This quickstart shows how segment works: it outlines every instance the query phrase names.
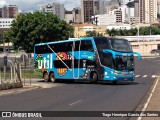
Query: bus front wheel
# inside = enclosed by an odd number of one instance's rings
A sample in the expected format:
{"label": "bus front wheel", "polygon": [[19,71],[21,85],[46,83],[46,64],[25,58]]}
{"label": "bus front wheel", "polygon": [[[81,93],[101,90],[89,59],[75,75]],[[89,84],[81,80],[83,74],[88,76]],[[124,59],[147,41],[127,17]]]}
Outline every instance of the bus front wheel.
{"label": "bus front wheel", "polygon": [[95,71],[91,76],[90,81],[91,79],[91,83],[97,83],[98,77],[97,73]]}
{"label": "bus front wheel", "polygon": [[56,82],[55,75],[53,72],[49,74],[51,75],[49,77],[51,82],[54,82],[52,83]]}
{"label": "bus front wheel", "polygon": [[44,82],[49,82],[49,76],[47,72],[45,72],[43,76],[44,80]]}

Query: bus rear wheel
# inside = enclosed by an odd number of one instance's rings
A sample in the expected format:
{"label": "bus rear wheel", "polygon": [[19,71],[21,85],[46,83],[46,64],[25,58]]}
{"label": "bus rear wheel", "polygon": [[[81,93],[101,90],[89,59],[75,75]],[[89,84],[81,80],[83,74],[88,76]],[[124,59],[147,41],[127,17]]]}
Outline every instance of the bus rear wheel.
{"label": "bus rear wheel", "polygon": [[51,75],[49,77],[51,82],[54,82],[52,83],[56,82],[55,75],[53,72],[49,74]]}
{"label": "bus rear wheel", "polygon": [[44,82],[49,82],[49,76],[47,72],[45,72],[43,76],[44,80]]}
{"label": "bus rear wheel", "polygon": [[92,83],[97,83],[98,79],[98,77],[97,73],[94,72],[91,76],[90,81]]}

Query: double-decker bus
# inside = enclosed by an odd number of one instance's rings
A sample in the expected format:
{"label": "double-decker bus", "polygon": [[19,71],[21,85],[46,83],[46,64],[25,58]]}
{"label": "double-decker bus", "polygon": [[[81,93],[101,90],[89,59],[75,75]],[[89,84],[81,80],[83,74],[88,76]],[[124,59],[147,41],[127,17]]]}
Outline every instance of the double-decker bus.
{"label": "double-decker bus", "polygon": [[111,81],[115,84],[116,82],[120,80],[125,81],[133,81],[134,79],[135,71],[134,58],[134,54],[138,54],[138,59],[142,58],[141,57],[139,53],[133,52],[128,40],[109,37],[89,37],[85,38],[77,38],[61,41],[44,43],[36,44],[34,50],[34,56],[36,75],[45,79],[43,80],[47,82],[50,81],[55,83],[57,79],[72,80],[76,79],[79,80],[88,80],[93,83],[97,82],[99,80],[108,81],[106,80]]}

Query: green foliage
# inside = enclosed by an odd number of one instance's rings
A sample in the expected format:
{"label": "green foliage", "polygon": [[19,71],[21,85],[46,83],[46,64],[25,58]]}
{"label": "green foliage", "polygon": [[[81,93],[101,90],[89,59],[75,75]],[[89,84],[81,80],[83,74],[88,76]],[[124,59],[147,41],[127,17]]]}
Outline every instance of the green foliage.
{"label": "green foliage", "polygon": [[12,40],[16,49],[20,47],[21,47],[27,52],[33,52],[34,45],[38,43],[49,42],[67,39],[70,37],[74,36],[73,35],[74,28],[68,24],[63,20],[60,20],[57,16],[52,14],[53,13],[48,13],[34,12],[36,13],[31,13],[21,14],[13,21],[10,33],[8,33],[9,38]]}
{"label": "green foliage", "polygon": [[[138,35],[138,29],[137,28],[133,28],[129,30],[124,29],[124,30],[119,29],[121,30],[112,29],[110,30],[106,30],[106,33],[110,35],[108,36],[133,36]],[[151,26],[149,27],[140,27],[139,30],[139,35],[159,35],[160,33],[160,27],[159,26],[157,27]]]}
{"label": "green foliage", "polygon": [[99,33],[94,30],[95,31],[87,31],[86,34],[87,37],[94,37],[99,36],[103,36],[103,34],[101,33]]}

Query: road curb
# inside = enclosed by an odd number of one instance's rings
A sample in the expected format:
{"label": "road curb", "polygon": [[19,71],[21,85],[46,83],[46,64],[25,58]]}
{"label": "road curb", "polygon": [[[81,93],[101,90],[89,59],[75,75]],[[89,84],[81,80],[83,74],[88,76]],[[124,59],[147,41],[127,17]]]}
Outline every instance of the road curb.
{"label": "road curb", "polygon": [[13,94],[17,94],[25,92],[30,91],[37,89],[41,89],[41,87],[40,86],[30,85],[32,86],[27,85],[25,86],[21,87],[23,88],[19,88],[4,90],[0,91],[0,96],[3,96]]}
{"label": "road curb", "polygon": [[[151,87],[147,92],[143,98],[140,102],[140,103],[136,109],[135,111],[141,111],[142,113],[146,111],[146,107],[147,109],[149,102],[152,100],[150,99],[154,96],[152,96],[155,91],[155,90],[160,79],[160,76],[157,76],[154,81],[153,85]],[[140,120],[143,118],[141,117],[133,117],[135,118],[132,117],[128,119],[131,120]]]}

